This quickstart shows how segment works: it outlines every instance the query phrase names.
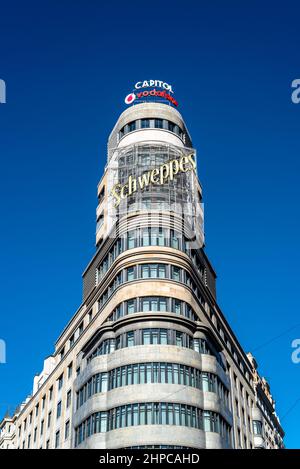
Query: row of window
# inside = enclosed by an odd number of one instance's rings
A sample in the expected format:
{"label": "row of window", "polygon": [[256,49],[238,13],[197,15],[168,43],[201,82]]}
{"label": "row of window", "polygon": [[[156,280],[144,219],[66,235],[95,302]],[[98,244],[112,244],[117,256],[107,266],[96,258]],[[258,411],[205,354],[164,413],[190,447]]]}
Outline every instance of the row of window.
{"label": "row of window", "polygon": [[126,405],[114,408],[108,411],[94,413],[81,423],[75,430],[75,446],[77,446],[83,441],[90,436],[97,433],[107,432],[115,429],[141,425],[171,425],[184,426],[203,430],[207,432],[214,432],[219,433],[230,444],[230,427],[220,415],[211,411],[206,411],[190,405],[173,403],[156,403],[143,403]]}
{"label": "row of window", "polygon": [[[65,424],[64,437],[66,441],[69,438],[70,434],[70,422],[68,419]],[[60,430],[56,431],[55,436],[54,446],[57,450],[60,444]],[[31,434],[29,434],[27,440],[27,448],[30,449],[31,447]],[[49,438],[46,442],[46,449],[50,449],[50,440]],[[36,440],[36,430],[35,428],[33,441],[35,444]],[[23,449],[25,449],[26,442],[23,439],[22,448]],[[40,450],[43,447],[41,446]]]}
{"label": "row of window", "polygon": [[207,391],[216,393],[228,408],[228,392],[221,381],[215,374],[204,372],[189,366],[172,363],[156,362],[150,363],[143,363],[127,365],[113,369],[108,372],[97,373],[88,380],[80,389],[77,393],[77,409],[92,396],[97,393],[106,392],[113,389],[128,385],[154,383],[178,384],[198,388],[207,393]]}
{"label": "row of window", "polygon": [[148,328],[144,329],[139,329],[122,333],[115,338],[104,339],[94,350],[87,359],[87,364],[96,356],[108,354],[118,349],[140,345],[152,345],[150,344],[158,345],[173,345],[190,348],[202,354],[213,354],[205,339],[198,338],[194,338],[187,333],[170,329],[156,328]]}
{"label": "row of window", "polygon": [[186,203],[186,200],[183,199],[183,197],[177,196],[176,199],[171,197],[166,198],[160,197],[156,197],[153,201],[153,197],[149,198],[145,198],[144,195],[138,198],[137,196],[131,198],[128,200],[125,199],[127,204],[125,208],[126,213],[138,211],[160,211],[158,212],[167,211],[175,211],[182,207],[182,204]]}
{"label": "row of window", "polygon": [[183,301],[178,299],[159,296],[155,297],[147,297],[133,298],[129,300],[123,302],[118,305],[108,317],[106,321],[115,321],[126,315],[142,312],[146,313],[151,312],[168,312],[183,316],[195,321],[198,319],[196,314],[189,304]]}
{"label": "row of window", "polygon": [[[24,419],[23,424],[23,430],[26,431],[27,425],[27,420],[29,425],[31,425],[33,421],[33,411],[31,411],[28,416],[28,417]],[[57,390],[59,391],[63,388],[64,376],[62,373],[57,380]],[[69,408],[71,404],[71,389],[69,389],[66,396],[66,408]],[[72,377],[73,365],[71,361],[67,368],[67,376],[69,380]],[[59,418],[61,414],[61,406],[62,404],[60,400],[57,405],[57,418]],[[48,398],[50,403],[53,398],[53,386],[51,386],[49,390]],[[42,396],[41,410],[44,411],[46,402],[46,395]],[[38,418],[40,406],[38,402],[35,407],[35,418]],[[48,428],[50,427],[52,411],[48,412]],[[44,426],[44,419],[41,422],[40,434],[42,435]],[[21,432],[21,424],[18,427],[18,435],[20,438]]]}
{"label": "row of window", "polygon": [[169,145],[155,143],[147,144],[139,143],[119,152],[118,157],[119,182],[122,183],[125,181],[121,178],[127,173],[129,176],[131,174],[130,170],[134,167],[137,172],[141,172],[143,169],[148,170],[152,167],[156,167],[168,161],[179,159],[184,156],[183,151]]}
{"label": "row of window", "polygon": [[205,268],[203,264],[195,252],[188,247],[186,239],[180,232],[160,227],[148,227],[130,231],[117,239],[107,255],[105,257],[99,265],[96,271],[96,284],[99,284],[102,279],[115,260],[119,255],[127,250],[139,247],[158,246],[162,246],[169,247],[180,250],[188,254],[196,267],[201,277],[204,278]]}
{"label": "row of window", "polygon": [[150,128],[155,128],[162,129],[170,131],[174,133],[182,138],[183,136],[183,132],[180,127],[176,124],[166,119],[154,118],[151,119],[147,118],[132,121],[125,125],[119,132],[119,140],[126,134],[136,130]]}
{"label": "row of window", "polygon": [[205,301],[201,293],[197,287],[190,274],[186,270],[176,266],[162,263],[156,264],[142,264],[129,267],[119,272],[101,296],[98,301],[99,308],[102,308],[104,305],[112,295],[118,286],[128,281],[133,281],[139,279],[171,279],[182,283],[191,288],[201,305],[205,306]]}

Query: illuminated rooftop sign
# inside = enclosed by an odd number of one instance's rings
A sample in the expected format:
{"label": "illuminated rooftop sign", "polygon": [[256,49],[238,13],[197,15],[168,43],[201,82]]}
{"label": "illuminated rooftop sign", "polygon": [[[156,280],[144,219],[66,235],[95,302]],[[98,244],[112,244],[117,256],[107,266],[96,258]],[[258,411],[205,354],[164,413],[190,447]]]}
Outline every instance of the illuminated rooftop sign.
{"label": "illuminated rooftop sign", "polygon": [[[124,102],[128,105],[132,104],[136,100],[146,101],[150,98],[157,98],[168,101],[175,106],[178,106],[178,102],[174,98],[172,95],[174,93],[171,85],[167,83],[160,80],[147,80],[143,81],[140,81],[135,84],[135,91],[127,95]],[[155,89],[159,87],[161,89]]]}
{"label": "illuminated rooftop sign", "polygon": [[158,80],[146,80],[142,82],[142,81],[136,83],[135,85],[135,89],[147,88],[155,86],[153,87],[156,87],[163,88],[173,94],[172,86],[165,82]]}

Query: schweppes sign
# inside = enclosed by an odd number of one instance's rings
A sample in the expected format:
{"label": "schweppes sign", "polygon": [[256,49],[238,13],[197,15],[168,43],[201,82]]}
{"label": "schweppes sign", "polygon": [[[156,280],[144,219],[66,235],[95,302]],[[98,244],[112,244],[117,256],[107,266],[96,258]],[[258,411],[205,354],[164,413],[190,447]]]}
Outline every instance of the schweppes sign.
{"label": "schweppes sign", "polygon": [[153,169],[145,172],[140,176],[137,177],[129,176],[128,181],[123,185],[116,183],[113,187],[111,193],[115,200],[114,207],[118,207],[122,199],[125,199],[137,191],[142,190],[150,185],[162,185],[170,181],[172,181],[177,174],[195,170],[196,164],[194,154],[188,154],[190,155],[183,156],[179,159],[174,159],[166,162],[159,167]]}

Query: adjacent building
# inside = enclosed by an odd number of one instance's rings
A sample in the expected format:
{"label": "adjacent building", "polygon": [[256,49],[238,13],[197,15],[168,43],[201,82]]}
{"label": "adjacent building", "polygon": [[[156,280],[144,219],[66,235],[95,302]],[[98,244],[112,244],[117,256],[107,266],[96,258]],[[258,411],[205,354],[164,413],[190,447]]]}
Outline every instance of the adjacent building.
{"label": "adjacent building", "polygon": [[1,448],[171,448],[282,448],[284,434],[275,411],[275,405],[267,382],[259,376],[255,359],[245,353],[217,303],[216,290],[216,274],[204,250],[202,187],[198,179],[196,151],[182,116],[178,111],[171,86],[159,81],[138,82],[134,91],[125,100],[130,106],[120,115],[109,137],[107,164],[98,186],[98,196],[96,236],[96,252],[83,274],[83,301],[58,338],[52,355],[45,360],[43,371],[34,378],[33,392],[13,416],[4,418],[1,424],[0,444]]}

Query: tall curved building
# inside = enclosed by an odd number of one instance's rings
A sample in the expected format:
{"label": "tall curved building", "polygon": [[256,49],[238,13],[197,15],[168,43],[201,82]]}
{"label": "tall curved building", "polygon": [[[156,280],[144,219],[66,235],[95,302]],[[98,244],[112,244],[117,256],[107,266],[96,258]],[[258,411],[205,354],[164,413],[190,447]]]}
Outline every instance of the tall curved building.
{"label": "tall curved building", "polygon": [[[83,274],[83,302],[56,342],[55,353],[46,359],[44,369],[35,379],[33,393],[22,405],[13,418],[14,446],[18,448],[198,448],[270,448],[283,447],[283,432],[274,410],[274,403],[267,382],[258,376],[255,358],[245,354],[217,304],[215,283],[216,275],[204,251],[202,188],[197,176],[197,156],[183,118],[177,109],[169,87],[169,95],[141,95],[120,116],[108,140],[108,156],[104,174],[98,185],[96,252]],[[156,82],[155,88],[168,89],[163,82]],[[1,423],[5,430],[8,420]]]}

